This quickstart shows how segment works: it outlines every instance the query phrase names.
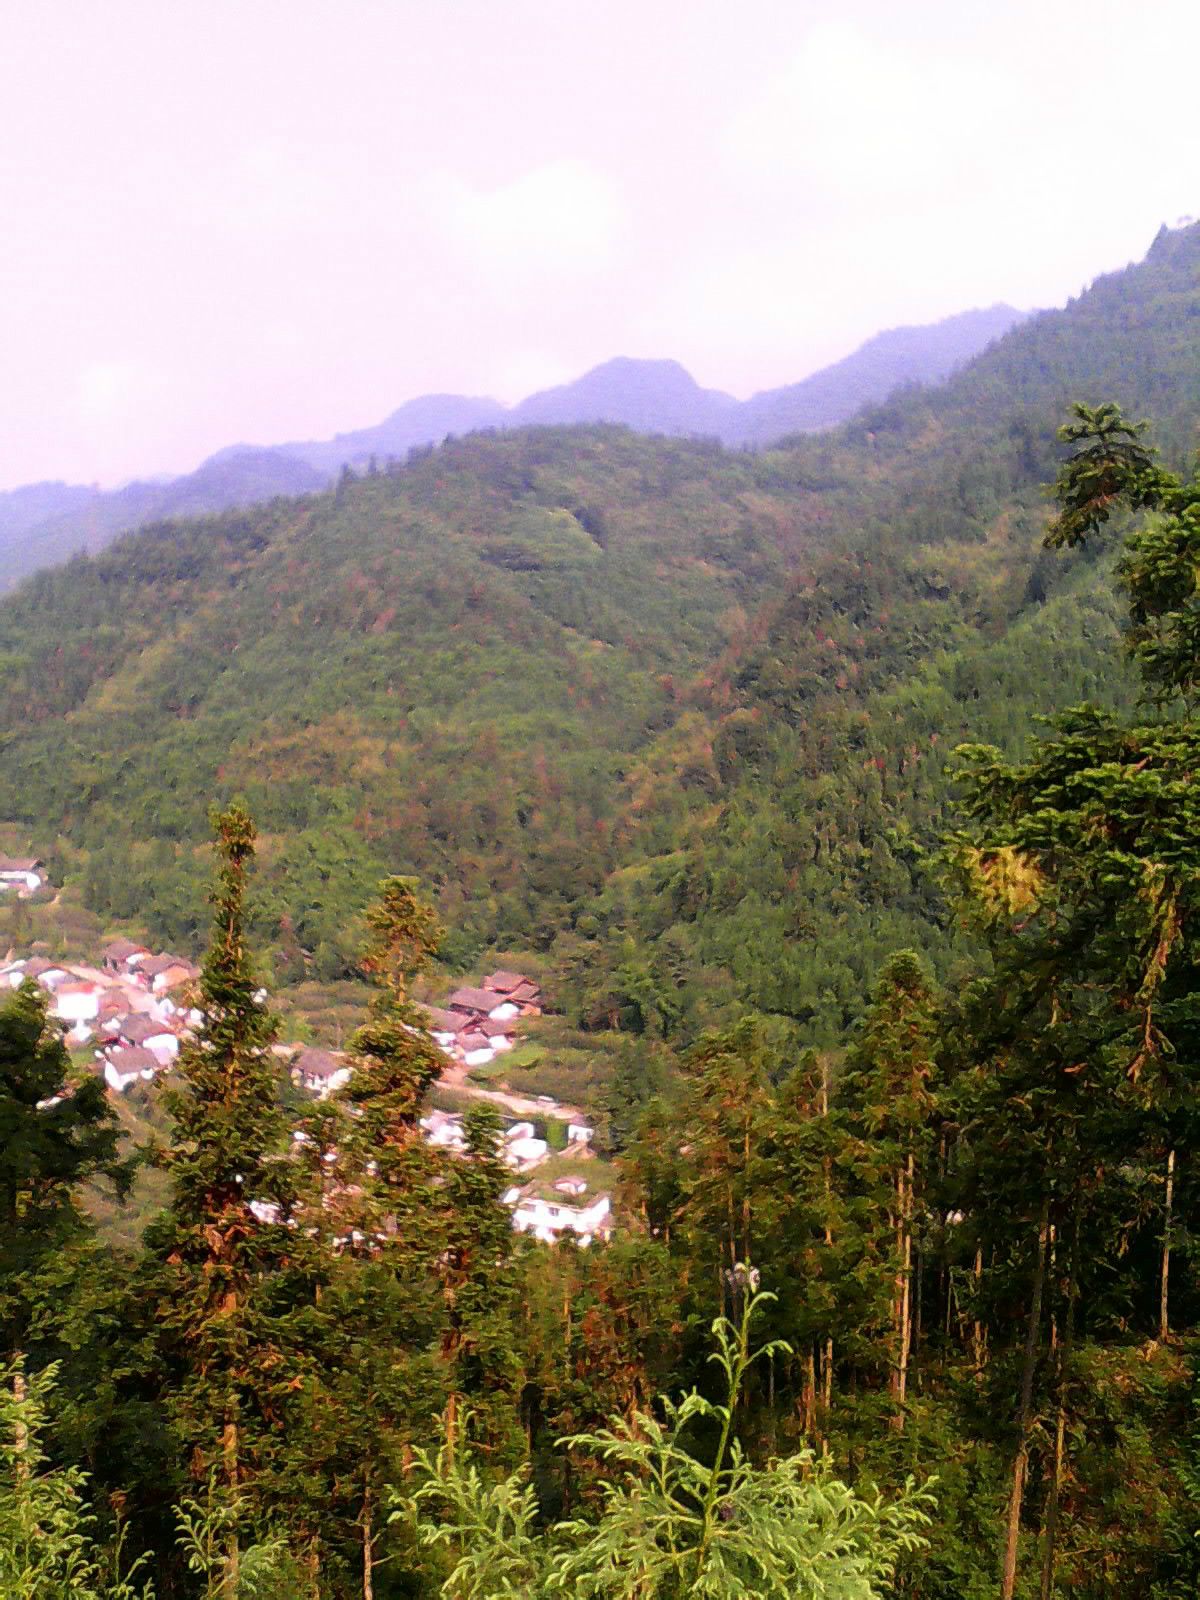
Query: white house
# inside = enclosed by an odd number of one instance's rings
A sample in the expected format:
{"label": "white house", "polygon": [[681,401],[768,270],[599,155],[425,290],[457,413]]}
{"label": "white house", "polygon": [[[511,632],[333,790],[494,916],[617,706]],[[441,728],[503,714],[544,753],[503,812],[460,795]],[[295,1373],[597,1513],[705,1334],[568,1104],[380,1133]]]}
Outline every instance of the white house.
{"label": "white house", "polygon": [[508,1140],[533,1138],[535,1130],[532,1122],[516,1122],[504,1131],[504,1138]]}
{"label": "white house", "polygon": [[[581,1245],[586,1246],[605,1225],[612,1209],[608,1195],[599,1195],[588,1206],[573,1206],[529,1195],[516,1201],[512,1222],[516,1231],[529,1233],[542,1242],[553,1243],[567,1233],[573,1234]],[[511,1204],[509,1197],[515,1192],[509,1189],[504,1198]]]}
{"label": "white house", "polygon": [[430,1145],[458,1152],[466,1149],[466,1141],[460,1116],[440,1111],[435,1109],[426,1116],[420,1119],[420,1125],[427,1141]]}
{"label": "white house", "polygon": [[590,1126],[577,1123],[568,1123],[567,1135],[569,1144],[581,1144],[586,1145],[590,1144],[594,1136],[594,1131]]}
{"label": "white house", "polygon": [[98,1016],[104,991],[101,985],[93,982],[70,981],[59,983],[53,992],[53,1015],[72,1024],[94,1021]]}
{"label": "white house", "polygon": [[519,1169],[531,1167],[541,1162],[548,1155],[548,1146],[545,1140],[532,1137],[509,1138],[504,1155],[506,1163]]}
{"label": "white house", "polygon": [[324,1099],[345,1085],[351,1077],[351,1069],[342,1059],[330,1052],[310,1047],[301,1051],[292,1064],[291,1075],[294,1081]]}
{"label": "white house", "polygon": [[159,1062],[149,1051],[142,1047],[129,1047],[112,1051],[104,1060],[104,1075],[107,1085],[116,1092],[123,1092],[132,1084],[138,1081],[151,1082],[160,1069]]}
{"label": "white house", "polygon": [[0,855],[0,893],[15,891],[19,897],[23,898],[39,890],[45,881],[42,862],[36,858],[18,859]]}
{"label": "white house", "polygon": [[71,976],[67,969],[46,958],[38,956],[30,959],[24,963],[22,978],[34,978],[41,986],[52,993],[59,984],[69,981]]}

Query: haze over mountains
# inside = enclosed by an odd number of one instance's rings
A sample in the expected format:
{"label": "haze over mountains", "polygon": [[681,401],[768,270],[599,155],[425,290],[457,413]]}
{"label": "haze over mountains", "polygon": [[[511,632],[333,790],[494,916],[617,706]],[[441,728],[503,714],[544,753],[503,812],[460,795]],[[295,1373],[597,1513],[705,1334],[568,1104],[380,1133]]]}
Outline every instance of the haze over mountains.
{"label": "haze over mountains", "polygon": [[939,383],[1018,323],[1026,314],[1000,304],[955,315],[928,326],[899,328],[879,333],[846,358],[794,384],[761,392],[744,401],[699,385],[677,361],[616,358],[596,367],[570,383],[538,392],[510,408],[486,396],[426,395],[407,402],[378,424],[321,441],[293,441],[278,446],[232,445],[214,454],[194,472],[173,479],[135,482],[110,491],[57,482],[23,486],[0,494],[0,591],[37,569],[65,559],[80,549],[97,550],[121,533],[159,520],[206,513],[322,489],[346,464],[357,469],[457,435],[488,429],[608,422],[650,434],[713,437],[730,446],[761,447],[792,434],[828,428],[905,385]]}

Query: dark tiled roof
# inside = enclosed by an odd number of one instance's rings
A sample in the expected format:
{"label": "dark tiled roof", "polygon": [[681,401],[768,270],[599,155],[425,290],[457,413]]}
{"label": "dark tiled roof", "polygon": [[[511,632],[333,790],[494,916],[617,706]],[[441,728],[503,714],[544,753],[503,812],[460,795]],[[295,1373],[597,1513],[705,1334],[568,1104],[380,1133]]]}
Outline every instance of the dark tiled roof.
{"label": "dark tiled roof", "polygon": [[124,962],[131,956],[138,954],[149,954],[146,947],[126,939],[116,939],[105,947],[101,953],[103,959],[115,962]]}
{"label": "dark tiled roof", "polygon": [[137,1013],[130,1013],[120,1018],[118,1026],[118,1036],[128,1041],[129,1045],[142,1045],[149,1038],[169,1033],[170,1029],[145,1014]]}
{"label": "dark tiled roof", "polygon": [[301,1051],[293,1063],[293,1069],[304,1076],[328,1078],[344,1068],[344,1061],[330,1052],[313,1047],[309,1047]]}
{"label": "dark tiled roof", "polygon": [[503,970],[498,970],[484,979],[484,988],[506,995],[523,983],[530,981],[520,974]]}
{"label": "dark tiled roof", "polygon": [[424,1011],[429,1020],[428,1025],[431,1031],[444,1032],[458,1032],[463,1025],[464,1016],[449,1011],[434,1007],[424,1007]]}
{"label": "dark tiled roof", "polygon": [[451,994],[447,1003],[450,1008],[465,1011],[486,1014],[504,1001],[502,997],[494,992],[482,988],[462,987]]}
{"label": "dark tiled roof", "polygon": [[124,1075],[149,1070],[155,1072],[160,1071],[160,1063],[150,1051],[140,1046],[129,1046],[108,1052],[108,1059],[116,1070]]}

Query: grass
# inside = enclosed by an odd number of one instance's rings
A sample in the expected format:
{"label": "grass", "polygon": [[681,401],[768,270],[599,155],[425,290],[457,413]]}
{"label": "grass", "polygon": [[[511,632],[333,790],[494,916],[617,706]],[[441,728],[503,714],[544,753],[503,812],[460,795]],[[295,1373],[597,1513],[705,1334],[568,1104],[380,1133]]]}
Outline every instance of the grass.
{"label": "grass", "polygon": [[[532,1174],[531,1187],[533,1192],[543,1198],[560,1201],[576,1198],[586,1204],[597,1195],[612,1191],[617,1179],[617,1172],[613,1165],[597,1157],[552,1155]],[[583,1178],[589,1187],[581,1197],[564,1197],[556,1192],[553,1184],[566,1178]]]}
{"label": "grass", "polygon": [[506,1083],[509,1075],[507,1056],[501,1056],[488,1063],[481,1064],[469,1070],[468,1080],[484,1087],[497,1087]]}
{"label": "grass", "polygon": [[[130,1196],[122,1205],[107,1188],[93,1183],[83,1192],[84,1207],[95,1221],[101,1235],[119,1248],[133,1249],[139,1245],[144,1228],[168,1201],[169,1181],[166,1172],[144,1165],[139,1168]],[[132,1088],[124,1094],[108,1096],[121,1130],[120,1153],[126,1157],[151,1142],[166,1143],[169,1136],[169,1122],[158,1098],[157,1084],[152,1087]]]}

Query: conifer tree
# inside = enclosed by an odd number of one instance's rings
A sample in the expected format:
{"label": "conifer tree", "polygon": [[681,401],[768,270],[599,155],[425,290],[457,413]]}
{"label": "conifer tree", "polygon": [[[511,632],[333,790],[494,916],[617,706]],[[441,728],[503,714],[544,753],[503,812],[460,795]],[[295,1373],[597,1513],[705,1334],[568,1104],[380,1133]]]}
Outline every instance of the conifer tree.
{"label": "conifer tree", "polygon": [[37,1281],[42,1269],[88,1229],[78,1203],[79,1188],[90,1180],[107,1177],[124,1190],[132,1171],[119,1157],[117,1125],[100,1076],[74,1074],[60,1029],[49,1019],[45,997],[28,981],[0,1005],[0,1350],[8,1359],[25,1350],[30,1312],[37,1298]]}
{"label": "conifer tree", "polygon": [[[50,1330],[61,1326],[86,1268],[80,1251],[92,1230],[78,1202],[83,1184],[106,1177],[123,1196],[130,1180],[133,1165],[119,1158],[117,1122],[106,1100],[103,1078],[73,1073],[60,1028],[49,1019],[46,999],[28,980],[0,1006],[0,1356],[11,1363],[12,1401],[19,1417],[26,1390],[26,1360],[34,1326],[44,1343]],[[23,1436],[19,1424],[14,1446],[20,1453]]]}
{"label": "conifer tree", "polygon": [[420,898],[414,880],[392,876],[384,881],[366,915],[370,937],[360,965],[375,986],[368,1020],[350,1039],[353,1073],[338,1101],[343,1112],[327,1174],[334,1186],[324,1213],[338,1257],[314,1319],[315,1343],[328,1359],[309,1387],[309,1457],[318,1482],[328,1484],[332,1499],[348,1504],[357,1539],[361,1594],[371,1600],[382,1526],[382,1489],[424,1424],[444,1403],[446,1380],[437,1351],[447,1323],[437,1269],[446,1252],[441,1170],[418,1125],[425,1096],[446,1062],[428,1035],[421,1009],[411,998],[410,983],[428,964],[442,936],[432,909]]}
{"label": "conifer tree", "polygon": [[881,1192],[873,1196],[890,1232],[880,1253],[892,1282],[890,1318],[892,1354],[890,1388],[895,1404],[893,1426],[903,1430],[915,1320],[914,1292],[914,1239],[927,1181],[926,1168],[932,1144],[933,1083],[937,1042],[937,1021],[930,977],[917,954],[903,949],[888,960],[879,979],[862,1035],[849,1059],[850,1088],[871,1149],[871,1164],[882,1179]]}
{"label": "conifer tree", "polygon": [[[1023,1504],[1047,1314],[1053,1320],[1058,1423],[1043,1530],[1042,1592],[1053,1589],[1070,1365],[1064,1346],[1075,1338],[1089,1225],[1121,1229],[1118,1207],[1132,1176],[1159,1168],[1171,1177],[1163,1199],[1173,1204],[1178,1130],[1195,1125],[1197,1040],[1193,987],[1200,899],[1200,808],[1194,776],[1200,767],[1200,728],[1190,710],[1200,679],[1200,480],[1185,484],[1162,468],[1115,406],[1078,408],[1060,435],[1074,449],[1055,484],[1061,508],[1047,542],[1072,546],[1094,535],[1120,506],[1156,513],[1127,536],[1118,572],[1131,602],[1126,644],[1157,714],[1133,725],[1088,705],[1062,713],[1026,761],[1012,764],[988,747],[967,747],[966,828],[958,842],[957,862],[992,947],[993,967],[970,1001],[970,1065],[960,1081],[968,1180],[963,1205],[981,1235],[991,1233],[994,1260],[1021,1262],[1026,1314],[1001,1580],[1002,1600],[1016,1593]],[[1162,1266],[1153,1332],[1163,1327],[1171,1220],[1162,1222]],[[1023,1241],[1004,1237],[1005,1207],[1023,1227]]]}
{"label": "conifer tree", "polygon": [[381,882],[378,899],[366,912],[370,938],[361,965],[376,987],[369,1021],[357,1030],[350,1043],[356,1066],[343,1098],[354,1114],[348,1140],[376,1228],[386,1230],[392,1260],[411,1253],[414,1263],[430,1259],[429,1217],[437,1211],[431,1160],[418,1123],[425,1096],[445,1065],[445,1058],[426,1032],[422,1010],[410,997],[411,980],[427,966],[442,937],[433,910],[418,895],[414,880],[394,876]]}
{"label": "conifer tree", "polygon": [[438,1269],[447,1314],[441,1349],[448,1387],[447,1432],[453,1439],[464,1407],[471,1415],[469,1436],[488,1445],[499,1459],[510,1453],[516,1440],[514,1394],[519,1374],[511,1316],[514,1285],[512,1218],[500,1199],[511,1178],[499,1155],[500,1119],[492,1107],[480,1103],[464,1115],[465,1152],[449,1161],[444,1187],[445,1247]]}
{"label": "conifer tree", "polygon": [[191,1450],[194,1476],[215,1482],[227,1514],[226,1587],[236,1594],[242,1514],[262,1499],[260,1477],[270,1458],[268,1434],[279,1418],[283,1392],[292,1379],[285,1353],[286,1275],[295,1270],[303,1233],[287,1227],[295,1198],[294,1172],[286,1158],[286,1130],[277,1095],[278,1073],[271,1049],[277,1026],[253,971],[245,935],[247,875],[255,853],[255,829],[247,812],[237,803],[214,819],[218,860],[212,937],[199,982],[198,1004],[203,1019],[196,1036],[180,1053],[177,1065],[181,1085],[167,1100],[174,1122],[168,1165],[172,1189],[169,1210],[149,1242],[163,1263],[161,1316],[180,1376],[174,1403],[181,1432]]}

